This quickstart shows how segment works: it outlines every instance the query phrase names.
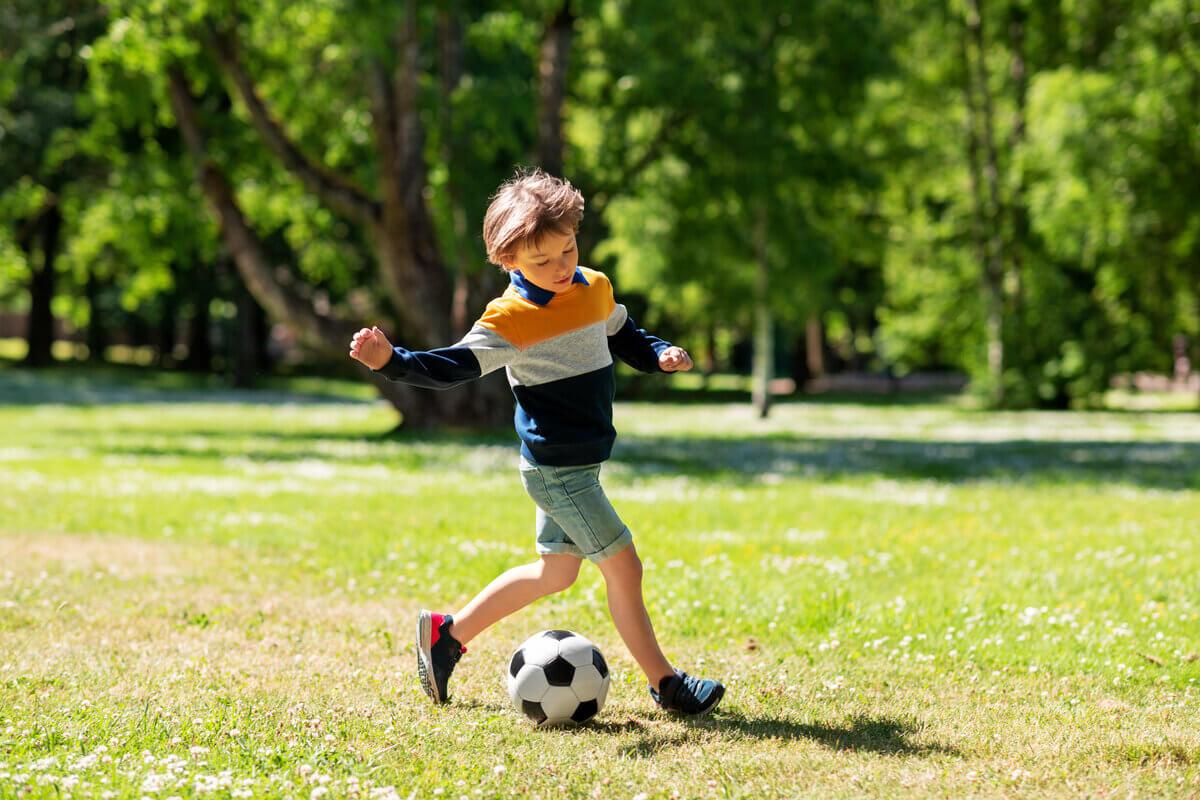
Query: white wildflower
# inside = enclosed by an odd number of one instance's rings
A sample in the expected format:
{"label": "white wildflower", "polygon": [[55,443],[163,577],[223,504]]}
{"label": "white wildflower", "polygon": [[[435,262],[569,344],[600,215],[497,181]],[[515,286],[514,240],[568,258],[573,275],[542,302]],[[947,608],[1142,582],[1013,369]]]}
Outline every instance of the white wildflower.
{"label": "white wildflower", "polygon": [[88,769],[95,765],[99,760],[98,754],[90,754],[81,757],[72,762],[68,768],[72,771],[80,771]]}
{"label": "white wildflower", "polygon": [[167,787],[172,781],[173,776],[169,772],[165,773],[152,773],[146,776],[141,785],[141,791],[145,792],[154,793],[158,792]]}

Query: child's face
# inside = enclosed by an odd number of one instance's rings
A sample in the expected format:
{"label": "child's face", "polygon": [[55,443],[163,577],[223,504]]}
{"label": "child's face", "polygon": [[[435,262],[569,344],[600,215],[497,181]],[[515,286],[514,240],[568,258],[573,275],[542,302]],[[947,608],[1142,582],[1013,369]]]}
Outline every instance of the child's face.
{"label": "child's face", "polygon": [[552,292],[561,292],[570,287],[578,262],[578,254],[574,232],[562,235],[551,233],[535,245],[526,244],[521,246],[511,263],[507,265],[509,269],[519,270],[525,278],[539,288]]}

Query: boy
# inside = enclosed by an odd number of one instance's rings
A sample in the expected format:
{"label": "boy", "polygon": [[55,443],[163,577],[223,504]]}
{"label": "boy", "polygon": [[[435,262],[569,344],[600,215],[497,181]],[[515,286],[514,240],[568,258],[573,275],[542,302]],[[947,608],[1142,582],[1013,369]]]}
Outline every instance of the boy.
{"label": "boy", "polygon": [[583,211],[583,196],[570,183],[537,170],[518,174],[499,189],[485,215],[483,234],[489,260],[509,273],[510,287],[493,302],[462,340],[450,347],[420,353],[393,346],[378,327],[360,330],[352,339],[349,355],[390,379],[431,388],[449,388],[504,366],[516,401],[515,424],[522,443],[520,471],[525,488],[536,503],[537,560],[502,573],[453,616],[422,610],[418,617],[418,671],[424,691],[436,702],[448,701],[447,682],[467,643],[491,625],[543,597],[568,588],[577,577],[583,557],[597,564],[604,577],[611,616],[620,636],[648,678],[651,697],[662,708],[691,715],[708,713],[722,698],[725,688],[715,681],[699,679],[673,668],[661,651],[642,597],[642,568],[629,531],[606,498],[598,480],[601,463],[608,458],[616,435],[612,424],[613,354],[645,373],[689,370],[693,363],[686,352],[635,327],[604,274],[578,266],[576,235]]}

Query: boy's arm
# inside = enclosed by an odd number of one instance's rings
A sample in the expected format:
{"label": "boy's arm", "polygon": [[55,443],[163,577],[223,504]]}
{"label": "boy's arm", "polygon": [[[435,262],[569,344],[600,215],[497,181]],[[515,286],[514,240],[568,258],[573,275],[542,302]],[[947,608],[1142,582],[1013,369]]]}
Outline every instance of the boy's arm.
{"label": "boy's arm", "polygon": [[613,355],[642,372],[665,372],[690,369],[692,361],[683,350],[647,333],[644,329],[638,329],[622,304],[616,304],[607,321],[609,350]]}
{"label": "boy's arm", "polygon": [[475,379],[507,363],[510,351],[515,352],[515,348],[476,325],[461,341],[449,347],[425,351],[412,351],[402,347],[392,345],[378,328],[360,331],[352,342],[350,355],[388,379],[426,388],[447,389]]}

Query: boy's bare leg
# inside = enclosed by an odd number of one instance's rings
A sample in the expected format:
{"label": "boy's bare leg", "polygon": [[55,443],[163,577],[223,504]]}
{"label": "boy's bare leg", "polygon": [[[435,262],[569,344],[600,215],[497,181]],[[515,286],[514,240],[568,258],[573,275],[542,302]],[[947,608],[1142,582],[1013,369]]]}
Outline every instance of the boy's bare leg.
{"label": "boy's bare leg", "polygon": [[631,654],[646,674],[651,686],[658,687],[662,678],[674,675],[673,668],[662,652],[657,641],[650,618],[644,604],[642,590],[643,568],[634,546],[630,545],[598,565],[605,580],[609,607],[614,624]]}
{"label": "boy's bare leg", "polygon": [[581,559],[572,555],[555,554],[541,556],[539,561],[512,568],[498,576],[453,616],[453,622],[449,629],[450,634],[461,643],[465,644],[492,625],[509,615],[550,594],[565,590],[574,582],[580,569]]}

